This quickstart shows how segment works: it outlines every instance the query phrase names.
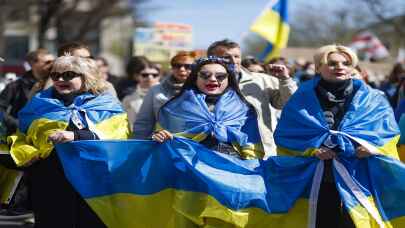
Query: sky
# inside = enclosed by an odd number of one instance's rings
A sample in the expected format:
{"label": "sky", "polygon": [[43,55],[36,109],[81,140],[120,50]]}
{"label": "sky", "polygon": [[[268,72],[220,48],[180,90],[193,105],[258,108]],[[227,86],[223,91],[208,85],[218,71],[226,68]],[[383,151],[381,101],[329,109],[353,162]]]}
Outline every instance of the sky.
{"label": "sky", "polygon": [[183,0],[151,0],[142,7],[145,9],[143,18],[150,22],[156,21],[189,24],[193,26],[193,45],[195,49],[205,49],[212,41],[228,38],[240,43],[242,37],[249,31],[249,27],[265,6],[269,0]]}

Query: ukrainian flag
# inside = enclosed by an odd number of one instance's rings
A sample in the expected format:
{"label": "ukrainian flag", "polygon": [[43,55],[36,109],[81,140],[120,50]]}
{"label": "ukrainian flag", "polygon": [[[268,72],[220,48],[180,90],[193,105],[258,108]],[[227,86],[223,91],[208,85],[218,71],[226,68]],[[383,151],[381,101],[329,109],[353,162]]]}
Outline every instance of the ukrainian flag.
{"label": "ukrainian flag", "polygon": [[287,0],[271,0],[268,4],[265,9],[261,14],[255,21],[251,27],[251,31],[256,33],[268,41],[267,45],[264,50],[260,57],[263,61],[267,61],[274,57],[280,56],[281,49],[287,46],[288,39],[290,28],[288,24],[288,4]]}
{"label": "ukrainian flag", "polygon": [[310,203],[314,175],[319,169],[319,160],[315,158],[299,157],[273,157],[265,161],[256,159],[242,160],[232,156],[209,150],[197,142],[179,137],[161,144],[153,141],[130,140],[126,141],[80,141],[57,145],[56,149],[63,166],[65,174],[74,187],[107,226],[112,228],[139,227],[174,227],[178,228],[203,227],[306,227],[311,217]]}
{"label": "ukrainian flag", "polygon": [[[353,86],[355,93],[337,130],[329,129],[315,93],[315,88],[319,81],[319,77],[318,77],[303,84],[290,99],[284,108],[275,133],[275,141],[278,147],[279,154],[303,157],[313,157],[313,152],[325,142],[336,144],[342,150],[333,161],[333,171],[336,185],[343,203],[357,227],[405,227],[405,205],[403,200],[405,191],[405,165],[399,161],[396,145],[399,138],[399,130],[390,106],[385,97],[359,80],[353,80]],[[355,156],[356,145],[362,145],[375,155],[366,158],[360,159]]]}
{"label": "ukrainian flag", "polygon": [[49,135],[53,134],[54,132],[67,129],[70,120],[75,116],[78,118],[83,118],[82,123],[102,139],[124,139],[128,138],[130,134],[127,116],[120,103],[116,98],[107,93],[104,93],[97,96],[89,93],[85,93],[76,97],[71,105],[65,106],[60,100],[53,98],[54,87],[52,87],[34,96],[32,100],[19,112],[19,128],[16,135],[8,137],[9,144],[11,145],[10,149],[10,153],[13,159],[18,166],[22,166],[37,158],[47,158],[55,146],[48,140]]}

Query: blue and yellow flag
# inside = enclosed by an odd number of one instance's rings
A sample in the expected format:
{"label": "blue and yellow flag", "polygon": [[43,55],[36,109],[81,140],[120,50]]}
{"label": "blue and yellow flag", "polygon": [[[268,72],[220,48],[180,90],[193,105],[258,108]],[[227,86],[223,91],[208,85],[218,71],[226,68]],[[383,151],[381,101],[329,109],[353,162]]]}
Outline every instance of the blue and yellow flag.
{"label": "blue and yellow flag", "polygon": [[53,87],[48,89],[35,95],[31,101],[19,112],[19,128],[17,134],[9,137],[8,138],[10,146],[10,154],[17,165],[21,166],[36,158],[46,158],[53,151],[54,145],[48,140],[48,136],[59,130],[64,130],[68,127],[69,121],[73,118],[80,118],[82,123],[102,139],[124,139],[130,137],[129,126],[126,113],[117,99],[106,92],[97,96],[89,93],[86,93],[76,97],[71,105],[65,106],[62,101],[53,97]]}
{"label": "blue and yellow flag", "polygon": [[257,33],[263,38],[268,41],[267,45],[259,58],[263,61],[267,61],[274,57],[280,56],[280,50],[287,46],[288,39],[290,28],[288,24],[288,0],[271,0],[267,5],[259,17],[255,21],[251,27],[251,31]]}
{"label": "blue and yellow flag", "polygon": [[[399,137],[399,130],[391,108],[385,97],[378,91],[371,88],[359,80],[353,80],[354,96],[337,130],[329,129],[315,92],[315,88],[319,81],[319,77],[318,77],[303,84],[290,99],[284,108],[275,133],[275,141],[278,147],[279,154],[303,157],[312,157],[314,151],[325,143],[334,144],[339,147],[341,151],[333,162],[333,171],[337,188],[343,203],[357,227],[405,227],[405,205],[402,200],[405,190],[405,165],[399,161],[396,147]],[[361,159],[357,158],[355,154],[355,148],[360,144],[375,155]],[[322,174],[317,179],[319,184]]]}
{"label": "blue and yellow flag", "polygon": [[152,141],[131,140],[125,141],[79,141],[58,145],[56,149],[63,166],[65,175],[79,193],[107,226],[112,228],[139,227],[171,227],[179,228],[202,227],[305,227],[310,217],[309,210],[313,176],[318,168],[319,160],[313,157],[271,157],[265,161],[256,159],[244,160],[225,154],[209,150],[204,146],[189,139],[177,137],[162,144]]}
{"label": "blue and yellow flag", "polygon": [[227,90],[218,100],[213,111],[209,111],[208,107],[205,100],[206,95],[193,89],[189,89],[184,91],[179,97],[169,102],[160,109],[158,120],[158,128],[162,128],[178,136],[192,139],[198,142],[203,141],[207,136],[212,135],[220,142],[232,144],[241,157],[246,159],[253,158],[261,158],[265,155],[258,128],[257,115],[253,108],[243,101],[235,91],[231,89]]}

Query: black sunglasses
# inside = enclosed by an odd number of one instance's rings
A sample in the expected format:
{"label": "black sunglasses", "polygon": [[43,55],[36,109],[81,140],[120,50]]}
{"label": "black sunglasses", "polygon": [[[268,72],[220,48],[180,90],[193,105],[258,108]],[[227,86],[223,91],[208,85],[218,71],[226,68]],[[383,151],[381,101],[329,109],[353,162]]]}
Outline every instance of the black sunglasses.
{"label": "black sunglasses", "polygon": [[51,72],[49,76],[53,81],[58,81],[61,77],[63,80],[64,81],[69,81],[77,77],[79,77],[83,75],[72,71],[67,71],[62,73],[56,72]]}
{"label": "black sunglasses", "polygon": [[159,74],[157,73],[141,73],[140,75],[144,78],[148,78],[150,75],[154,78],[160,77],[159,76]]}
{"label": "black sunglasses", "polygon": [[179,69],[182,67],[183,67],[187,70],[191,70],[192,66],[192,64],[184,64],[174,63],[176,64],[172,64],[172,68]]}
{"label": "black sunglasses", "polygon": [[216,80],[220,82],[224,80],[228,77],[228,74],[226,73],[219,72],[215,73],[203,71],[200,71],[198,74],[199,77],[204,80],[208,80],[213,75],[215,76]]}

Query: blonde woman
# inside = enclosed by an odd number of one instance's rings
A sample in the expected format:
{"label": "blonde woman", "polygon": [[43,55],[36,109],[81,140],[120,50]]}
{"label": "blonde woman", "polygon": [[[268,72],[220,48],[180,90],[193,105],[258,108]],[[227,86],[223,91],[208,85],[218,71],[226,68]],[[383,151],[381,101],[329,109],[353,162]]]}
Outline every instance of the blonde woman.
{"label": "blonde woman", "polygon": [[129,136],[129,127],[126,114],[122,108],[117,98],[106,92],[106,87],[104,81],[100,79],[97,63],[92,59],[72,56],[63,56],[56,59],[50,74],[54,86],[35,95],[19,114],[19,133],[9,139],[12,143],[10,153],[15,163],[19,166],[26,166],[30,176],[31,186],[31,199],[37,227],[103,227],[104,225],[72,187],[66,179],[53,145],[79,140],[124,139]]}

